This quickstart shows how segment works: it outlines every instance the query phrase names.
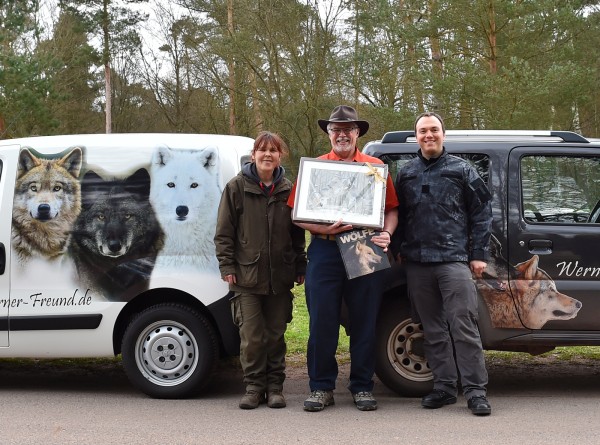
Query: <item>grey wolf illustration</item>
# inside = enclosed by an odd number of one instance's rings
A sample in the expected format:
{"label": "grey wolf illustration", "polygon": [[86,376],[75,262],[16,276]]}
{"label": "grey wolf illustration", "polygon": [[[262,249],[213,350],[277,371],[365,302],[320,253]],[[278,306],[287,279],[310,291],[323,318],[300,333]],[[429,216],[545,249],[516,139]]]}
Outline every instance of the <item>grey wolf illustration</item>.
{"label": "grey wolf illustration", "polygon": [[205,271],[218,272],[218,264],[215,253],[214,236],[217,218],[217,211],[222,191],[219,178],[220,164],[217,149],[212,146],[196,151],[173,150],[167,147],[158,147],[153,156],[150,171],[151,180],[150,201],[156,212],[159,223],[165,235],[165,243],[157,259],[155,275],[191,271]]}
{"label": "grey wolf illustration", "polygon": [[319,179],[311,184],[311,190],[308,197],[309,208],[313,209],[326,208],[346,208],[346,201],[350,201],[347,196],[351,185],[350,179],[334,174],[330,174],[327,176]]}
{"label": "grey wolf illustration", "polygon": [[61,157],[52,159],[41,158],[24,147],[19,155],[12,220],[12,246],[22,267],[33,258],[40,258],[46,260],[60,260],[67,249],[72,227],[81,210],[79,177],[83,160],[82,148],[74,147]]}
{"label": "grey wolf illustration", "polygon": [[488,264],[484,278],[476,280],[477,289],[484,300],[489,311],[492,325],[498,328],[520,328],[524,326],[531,329],[541,329],[549,320],[567,320],[575,317],[582,306],[581,302],[567,295],[560,293],[551,277],[542,269],[538,267],[539,257],[535,254],[528,260],[512,267],[499,256],[498,245],[492,247],[492,260]]}
{"label": "grey wolf illustration", "polygon": [[150,178],[147,170],[141,168],[124,180],[105,180],[93,171],[86,172],[82,181],[82,210],[75,224],[70,249],[71,254],[76,264],[80,285],[109,300],[127,301],[140,292],[147,289],[157,254],[162,245],[162,232],[149,202]]}
{"label": "grey wolf illustration", "polygon": [[382,262],[382,257],[375,252],[372,247],[366,244],[366,241],[360,240],[351,248],[345,252],[348,276],[351,277],[361,276],[375,271],[375,266]]}

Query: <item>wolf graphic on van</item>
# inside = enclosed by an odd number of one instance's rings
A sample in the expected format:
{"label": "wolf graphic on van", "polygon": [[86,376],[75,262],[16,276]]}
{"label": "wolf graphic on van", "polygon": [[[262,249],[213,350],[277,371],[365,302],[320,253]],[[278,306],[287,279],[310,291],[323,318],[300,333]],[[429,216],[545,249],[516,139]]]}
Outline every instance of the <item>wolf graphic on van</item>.
{"label": "wolf graphic on van", "polygon": [[94,297],[102,297],[110,300],[127,301],[132,297],[149,288],[149,282],[154,266],[156,256],[162,245],[163,235],[152,208],[149,203],[150,179],[148,171],[142,167],[125,179],[105,179],[93,171],[89,171],[84,175],[81,188],[82,194],[82,210],[74,226],[70,252],[76,264],[80,285],[85,289],[89,289]]}
{"label": "wolf graphic on van", "polygon": [[218,265],[215,253],[214,236],[217,218],[217,211],[222,190],[219,177],[220,163],[217,148],[209,147],[195,151],[181,151],[162,146],[157,148],[153,156],[150,169],[151,182],[150,201],[156,212],[159,223],[165,235],[164,245],[157,258],[154,275],[206,271],[218,274]]}
{"label": "wolf graphic on van", "polygon": [[[576,317],[582,306],[581,302],[558,291],[554,281],[544,270],[538,267],[539,257],[535,254],[528,260],[511,267],[501,255],[497,241],[492,240],[491,247],[492,257],[487,266],[483,278],[476,280],[477,290],[484,300],[488,309],[493,328],[521,328],[540,329],[550,320],[568,320]],[[505,272],[510,270],[510,276]]]}
{"label": "wolf graphic on van", "polygon": [[34,258],[55,262],[62,259],[67,249],[73,225],[81,210],[81,197],[79,177],[83,161],[83,151],[81,147],[70,148],[62,157],[46,158],[34,153],[33,149],[24,148],[19,153],[17,177],[15,188],[12,219],[12,246],[21,267],[25,267]]}

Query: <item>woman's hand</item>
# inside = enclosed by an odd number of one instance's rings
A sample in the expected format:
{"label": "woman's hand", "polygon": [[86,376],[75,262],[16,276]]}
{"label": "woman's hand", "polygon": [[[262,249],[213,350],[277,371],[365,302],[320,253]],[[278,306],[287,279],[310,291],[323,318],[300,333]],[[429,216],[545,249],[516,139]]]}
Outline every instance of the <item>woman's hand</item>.
{"label": "woman's hand", "polygon": [[236,284],[237,280],[236,279],[236,275],[234,274],[229,274],[222,277],[222,280],[228,283],[229,284]]}

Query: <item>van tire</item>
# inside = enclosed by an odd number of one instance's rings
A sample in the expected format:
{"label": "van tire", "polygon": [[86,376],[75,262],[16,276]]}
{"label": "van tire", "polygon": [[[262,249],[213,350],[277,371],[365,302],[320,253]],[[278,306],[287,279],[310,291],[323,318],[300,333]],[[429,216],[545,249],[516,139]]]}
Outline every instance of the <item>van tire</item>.
{"label": "van tire", "polygon": [[135,316],[125,330],[122,343],[122,360],[125,371],[132,384],[151,397],[163,399],[175,399],[189,397],[199,392],[209,381],[218,359],[218,344],[213,328],[204,316],[190,307],[178,304],[165,303],[149,307]]}
{"label": "van tire", "polygon": [[410,304],[407,298],[402,298],[387,296],[382,303],[377,325],[376,366],[376,374],[385,385],[400,395],[407,397],[420,397],[429,393],[433,387],[433,376],[423,353],[423,333],[421,324],[413,322],[410,315]]}

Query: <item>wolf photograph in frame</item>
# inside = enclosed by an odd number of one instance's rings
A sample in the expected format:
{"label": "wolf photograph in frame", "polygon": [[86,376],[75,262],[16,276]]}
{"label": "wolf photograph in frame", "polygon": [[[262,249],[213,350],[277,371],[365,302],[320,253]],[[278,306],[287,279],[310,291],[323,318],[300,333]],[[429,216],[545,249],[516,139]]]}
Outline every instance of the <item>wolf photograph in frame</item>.
{"label": "wolf photograph in frame", "polygon": [[382,229],[384,221],[384,216],[386,181],[388,172],[387,165],[355,162],[335,161],[302,157],[300,163],[293,215],[294,221],[320,223],[334,223],[341,219],[344,224]]}

